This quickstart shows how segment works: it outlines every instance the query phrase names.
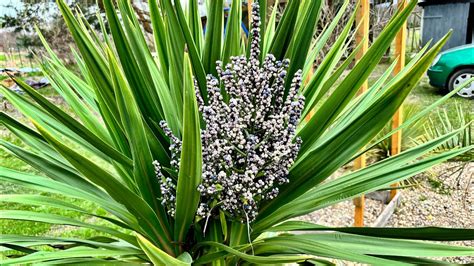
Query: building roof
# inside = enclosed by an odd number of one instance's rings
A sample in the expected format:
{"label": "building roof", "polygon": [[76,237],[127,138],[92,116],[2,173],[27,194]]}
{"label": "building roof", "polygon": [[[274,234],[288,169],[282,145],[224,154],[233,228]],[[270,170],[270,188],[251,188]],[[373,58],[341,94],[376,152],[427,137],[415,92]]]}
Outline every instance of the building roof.
{"label": "building roof", "polygon": [[445,4],[462,3],[474,3],[474,0],[419,0],[418,3],[418,5],[422,6],[437,5]]}

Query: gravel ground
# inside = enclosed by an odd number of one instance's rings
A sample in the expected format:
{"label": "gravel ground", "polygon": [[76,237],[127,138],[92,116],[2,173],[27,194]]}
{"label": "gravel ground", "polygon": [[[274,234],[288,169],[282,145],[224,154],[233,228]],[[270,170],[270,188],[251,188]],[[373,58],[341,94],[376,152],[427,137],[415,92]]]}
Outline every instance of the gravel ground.
{"label": "gravel ground", "polygon": [[[434,167],[429,170],[414,177],[411,183],[417,184],[412,188],[403,190],[400,204],[387,223],[386,227],[413,227],[432,226],[468,228],[474,228],[474,162],[468,163],[449,162]],[[300,218],[319,224],[331,226],[353,226],[354,206],[352,201],[346,201],[312,213]],[[366,199],[365,206],[364,220],[366,225],[371,225],[386,206],[378,200]],[[448,261],[458,263],[474,263],[474,256],[458,258],[443,258]],[[474,246],[474,241],[464,241],[462,242],[451,242],[454,245]]]}

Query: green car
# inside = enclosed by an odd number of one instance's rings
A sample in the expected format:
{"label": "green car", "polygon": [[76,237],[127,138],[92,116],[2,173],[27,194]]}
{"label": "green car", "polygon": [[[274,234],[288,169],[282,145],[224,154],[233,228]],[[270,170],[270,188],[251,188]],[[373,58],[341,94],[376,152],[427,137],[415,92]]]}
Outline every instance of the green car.
{"label": "green car", "polygon": [[[434,60],[432,65],[429,69],[427,74],[430,80],[430,84],[435,87],[442,88],[446,88],[451,91],[457,88],[471,78],[474,77],[474,44],[469,44],[447,50],[439,54]],[[465,98],[474,98],[474,81],[459,90],[458,95]]]}

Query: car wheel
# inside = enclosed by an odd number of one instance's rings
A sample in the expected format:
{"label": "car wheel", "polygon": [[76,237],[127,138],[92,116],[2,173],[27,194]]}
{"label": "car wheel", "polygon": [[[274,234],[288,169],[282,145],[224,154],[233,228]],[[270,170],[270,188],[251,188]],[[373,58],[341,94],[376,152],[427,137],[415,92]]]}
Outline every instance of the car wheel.
{"label": "car wheel", "polygon": [[[449,80],[448,87],[449,90],[452,91],[457,88],[468,80],[474,77],[474,69],[470,68],[466,68],[468,69],[462,69],[457,71],[453,74]],[[470,82],[470,84],[468,84],[462,88],[457,92],[457,95],[461,97],[466,98],[474,99],[474,82]]]}

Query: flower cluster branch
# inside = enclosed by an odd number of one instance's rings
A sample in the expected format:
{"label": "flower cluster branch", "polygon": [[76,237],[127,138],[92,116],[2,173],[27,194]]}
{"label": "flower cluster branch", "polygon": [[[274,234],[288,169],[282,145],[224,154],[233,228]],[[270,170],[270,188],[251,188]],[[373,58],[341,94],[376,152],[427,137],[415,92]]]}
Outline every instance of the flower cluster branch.
{"label": "flower cluster branch", "polygon": [[201,195],[201,203],[198,209],[198,216],[207,217],[220,210],[241,221],[253,221],[258,213],[259,202],[275,198],[279,192],[277,186],[288,182],[288,172],[298,153],[302,141],[296,136],[296,130],[304,103],[304,97],[298,93],[301,83],[301,70],[295,74],[286,97],[284,87],[289,60],[278,61],[270,53],[260,65],[260,21],[258,5],[254,5],[252,10],[252,39],[249,59],[244,56],[231,57],[230,63],[223,67],[221,62],[217,63],[218,79],[210,75],[207,78],[207,87],[210,98],[209,105],[204,105],[197,89],[199,107],[206,125],[201,134],[203,150],[203,167],[202,182],[198,188]]}

